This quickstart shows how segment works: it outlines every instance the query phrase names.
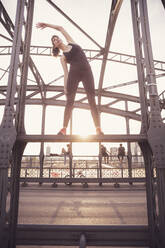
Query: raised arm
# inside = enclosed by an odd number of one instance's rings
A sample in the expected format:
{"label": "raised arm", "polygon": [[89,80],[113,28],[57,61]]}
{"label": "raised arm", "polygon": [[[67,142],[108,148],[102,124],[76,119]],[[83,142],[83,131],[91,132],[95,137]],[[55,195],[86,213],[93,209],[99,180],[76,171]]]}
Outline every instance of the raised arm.
{"label": "raised arm", "polygon": [[72,38],[65,29],[61,26],[51,24],[45,23],[37,23],[36,26],[38,28],[43,29],[47,27],[52,28],[56,30],[61,32],[65,38],[68,43],[75,43],[73,39]]}

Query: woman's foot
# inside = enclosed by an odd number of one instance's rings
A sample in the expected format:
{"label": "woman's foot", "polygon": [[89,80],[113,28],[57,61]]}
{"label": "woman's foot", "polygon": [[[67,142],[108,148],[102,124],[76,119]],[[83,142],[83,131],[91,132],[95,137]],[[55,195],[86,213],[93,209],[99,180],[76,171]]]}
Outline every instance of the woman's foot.
{"label": "woman's foot", "polygon": [[104,135],[104,133],[102,132],[100,127],[97,127],[96,130],[96,134],[99,135]]}
{"label": "woman's foot", "polygon": [[62,128],[57,134],[58,135],[66,135],[66,128]]}

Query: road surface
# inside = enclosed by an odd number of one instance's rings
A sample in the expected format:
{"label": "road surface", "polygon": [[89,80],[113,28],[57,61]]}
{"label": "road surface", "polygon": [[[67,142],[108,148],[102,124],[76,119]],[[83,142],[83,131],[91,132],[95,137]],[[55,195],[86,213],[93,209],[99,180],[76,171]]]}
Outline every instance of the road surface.
{"label": "road surface", "polygon": [[20,195],[19,214],[19,218],[18,222],[21,224],[69,224],[97,225],[130,224],[136,224],[143,225],[147,223],[146,195],[145,190],[115,189],[114,190],[106,188],[106,190],[102,187],[97,186],[96,188],[83,189],[81,186],[77,189],[78,186],[73,187],[67,186],[59,187],[61,188],[41,187],[27,187],[25,188],[21,187]]}

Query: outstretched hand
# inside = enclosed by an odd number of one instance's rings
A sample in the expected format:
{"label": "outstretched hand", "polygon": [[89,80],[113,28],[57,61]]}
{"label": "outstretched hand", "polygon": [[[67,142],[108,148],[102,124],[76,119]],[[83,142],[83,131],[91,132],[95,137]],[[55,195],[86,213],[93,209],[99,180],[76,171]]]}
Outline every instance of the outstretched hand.
{"label": "outstretched hand", "polygon": [[36,27],[42,29],[46,28],[47,26],[47,24],[45,23],[40,22],[36,24]]}

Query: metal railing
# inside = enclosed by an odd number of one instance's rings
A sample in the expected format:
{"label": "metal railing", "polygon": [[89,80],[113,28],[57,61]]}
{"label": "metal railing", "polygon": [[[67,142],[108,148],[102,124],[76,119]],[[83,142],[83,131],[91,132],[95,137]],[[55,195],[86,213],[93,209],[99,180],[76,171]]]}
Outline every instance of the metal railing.
{"label": "metal railing", "polygon": [[[52,183],[55,185],[58,183],[72,184],[73,183],[80,183],[84,184],[91,183],[100,183],[98,184],[107,183],[115,183],[116,187],[121,182],[126,182],[130,183],[137,182],[145,182],[145,170],[142,156],[132,156],[131,161],[131,172],[128,166],[128,159],[126,155],[122,162],[118,160],[117,155],[114,156],[109,156],[109,161],[106,163],[104,163],[104,158],[97,156],[79,156],[67,157],[65,162],[64,156],[45,156],[43,161],[42,168],[41,167],[39,156],[23,156],[20,176],[20,180],[25,185],[29,182],[48,183]],[[10,177],[11,171],[9,167],[9,179]]]}

